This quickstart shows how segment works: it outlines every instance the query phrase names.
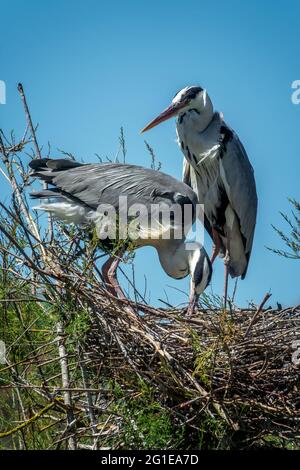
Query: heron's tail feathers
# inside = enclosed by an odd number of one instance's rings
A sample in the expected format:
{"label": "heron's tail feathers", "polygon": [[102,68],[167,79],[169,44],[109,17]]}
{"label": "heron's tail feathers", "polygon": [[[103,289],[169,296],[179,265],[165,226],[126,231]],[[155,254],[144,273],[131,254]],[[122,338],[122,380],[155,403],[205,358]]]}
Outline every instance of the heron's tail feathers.
{"label": "heron's tail feathers", "polygon": [[51,184],[54,177],[58,175],[60,172],[84,165],[71,159],[58,159],[42,158],[40,159],[36,159],[32,160],[29,164],[30,168],[32,169],[31,176],[40,178],[42,180],[47,182]]}
{"label": "heron's tail feathers", "polygon": [[34,171],[38,171],[46,169],[58,170],[58,171],[62,170],[66,170],[72,168],[79,167],[77,166],[82,166],[84,165],[76,161],[69,159],[56,159],[46,158],[42,158],[40,159],[35,159],[30,162],[29,165]]}

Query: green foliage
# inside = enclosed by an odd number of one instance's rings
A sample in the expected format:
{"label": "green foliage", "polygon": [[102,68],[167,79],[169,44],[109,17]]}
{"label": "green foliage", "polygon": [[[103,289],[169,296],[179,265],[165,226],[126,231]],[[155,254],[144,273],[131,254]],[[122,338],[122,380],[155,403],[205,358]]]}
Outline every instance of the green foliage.
{"label": "green foliage", "polygon": [[300,259],[300,203],[293,199],[289,199],[290,202],[293,208],[292,211],[292,217],[290,217],[285,214],[281,212],[281,215],[287,224],[291,233],[287,234],[272,225],[273,228],[277,233],[285,244],[289,250],[267,248],[277,254],[286,258],[293,259]]}
{"label": "green foliage", "polygon": [[151,158],[151,169],[155,170],[160,171],[160,170],[162,166],[162,164],[159,160],[158,162],[155,153],[153,149],[146,140],[144,142],[149,153]]}
{"label": "green foliage", "polygon": [[[119,238],[119,218],[117,213],[116,218],[116,236],[115,240],[110,239],[108,240],[100,240],[97,234],[97,230],[94,226],[90,232],[91,237],[89,242],[87,245],[88,252],[93,253],[97,248],[111,256],[117,255],[121,251],[125,251],[125,255],[121,257],[123,262],[132,262],[135,256],[136,245],[135,241],[130,239],[127,234],[127,239]],[[133,224],[135,220],[131,220],[131,224]]]}
{"label": "green foliage", "polygon": [[127,152],[125,138],[124,129],[122,126],[120,129],[120,134],[119,139],[120,149],[122,153],[123,161],[124,164],[126,161],[126,156]]}
{"label": "green foliage", "polygon": [[196,448],[200,450],[230,450],[230,440],[228,435],[228,428],[223,420],[219,418],[213,417],[207,417],[203,416],[199,424],[199,441]]}
{"label": "green foliage", "polygon": [[214,345],[210,345],[209,347],[203,345],[202,342],[197,333],[191,330],[192,345],[195,352],[195,357],[194,366],[195,366],[193,374],[197,379],[205,385],[210,385],[210,374],[212,366],[214,351]]}
{"label": "green foliage", "polygon": [[[12,302],[0,302],[1,327],[0,338],[6,345],[7,364],[0,364],[0,433],[15,427],[19,423],[31,417],[39,408],[35,406],[40,399],[39,395],[29,389],[21,387],[28,382],[39,384],[43,383],[43,377],[57,376],[59,369],[56,363],[49,362],[53,353],[53,347],[49,345],[44,355],[45,363],[42,368],[36,367],[35,361],[39,347],[53,338],[53,321],[35,300],[31,301],[26,299],[33,297],[27,286],[8,278],[6,285],[2,284],[0,291],[0,298],[4,300],[11,297]],[[52,421],[43,416],[40,423],[34,422],[19,432],[7,437],[0,439],[0,449],[44,449],[49,446],[52,438],[51,431],[40,432],[42,428]],[[9,387],[12,378],[16,378],[20,374],[19,382],[20,386],[19,390]],[[26,301],[17,303],[13,301],[14,297]],[[46,312],[48,307],[45,302]]]}
{"label": "green foliage", "polygon": [[66,331],[72,341],[84,341],[85,336],[90,328],[90,318],[87,310],[82,309],[77,311],[74,311],[66,327]]}
{"label": "green foliage", "polygon": [[121,418],[117,440],[115,446],[127,449],[140,449],[144,450],[155,449],[175,449],[180,448],[183,440],[183,436],[184,428],[174,426],[171,413],[156,400],[154,391],[144,383],[140,381],[140,390],[132,396],[128,397],[121,392],[121,387],[115,386],[116,395],[116,399],[111,409],[113,413]]}

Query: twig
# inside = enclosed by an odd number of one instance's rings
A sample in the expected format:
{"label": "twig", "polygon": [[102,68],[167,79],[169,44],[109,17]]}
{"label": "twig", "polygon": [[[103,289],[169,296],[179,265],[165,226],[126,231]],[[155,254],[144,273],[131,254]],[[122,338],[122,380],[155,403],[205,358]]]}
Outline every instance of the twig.
{"label": "twig", "polygon": [[[23,86],[20,82],[18,85],[18,90],[22,100],[28,127],[29,127],[30,131],[34,144],[37,158],[41,159],[42,158],[39,146],[37,141],[36,132],[32,122],[32,120],[27,101],[23,87]],[[53,238],[53,223],[52,219],[51,214],[48,214],[48,223],[49,235],[51,241]],[[43,186],[46,190],[48,186],[46,182],[43,182]]]}
{"label": "twig", "polygon": [[38,412],[33,416],[31,418],[12,429],[8,431],[0,433],[0,438],[8,437],[9,436],[22,429],[35,421],[39,418],[46,412],[55,406],[56,402],[54,401],[47,405]]}
{"label": "twig", "polygon": [[18,90],[22,100],[25,112],[25,114],[30,132],[33,139],[34,144],[36,152],[36,154],[38,158],[42,158],[41,155],[40,150],[38,145],[35,130],[32,121],[27,102],[23,87],[21,83],[19,83],[18,86]]}
{"label": "twig", "polygon": [[[63,324],[60,320],[57,324],[58,346],[59,355],[60,359],[61,375],[62,379],[62,387],[65,389],[64,394],[64,403],[67,408],[67,424],[69,428],[71,428],[75,420],[72,408],[72,403],[71,392],[69,391],[70,387],[67,353],[65,346],[65,336]],[[69,443],[71,451],[76,449],[76,440],[75,436],[70,436]]]}
{"label": "twig", "polygon": [[265,304],[271,296],[272,294],[270,293],[266,293],[262,301],[252,319],[244,335],[244,338],[246,338],[252,327],[256,321],[259,315],[262,311]]}

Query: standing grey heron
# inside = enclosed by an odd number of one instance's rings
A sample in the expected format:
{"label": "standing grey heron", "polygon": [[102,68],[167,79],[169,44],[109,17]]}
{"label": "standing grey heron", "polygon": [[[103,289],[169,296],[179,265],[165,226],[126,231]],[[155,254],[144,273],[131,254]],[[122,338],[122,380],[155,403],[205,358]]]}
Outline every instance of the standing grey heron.
{"label": "standing grey heron", "polygon": [[[127,164],[82,164],[72,160],[43,158],[31,161],[29,165],[33,171],[30,176],[37,177],[53,186],[49,189],[31,193],[31,197],[46,200],[38,208],[51,213],[57,218],[70,223],[95,225],[99,236],[104,232],[103,222],[107,225],[107,211],[112,208],[120,215],[120,196],[126,197],[127,215],[135,205],[146,209],[146,218],[138,220],[135,231],[132,232],[136,247],[149,245],[156,248],[161,265],[166,273],[173,278],[178,279],[191,275],[189,313],[191,313],[199,296],[210,283],[212,272],[212,265],[204,248],[198,243],[193,244],[192,249],[187,249],[186,235],[195,220],[198,200],[196,194],[189,186],[162,172]],[[103,279],[111,293],[121,298],[125,297],[116,277],[116,271],[126,247],[124,246],[115,255],[110,257],[102,267]],[[157,207],[155,225],[152,220],[149,228],[149,215],[153,214],[153,207]],[[183,215],[188,205],[191,209],[189,218]],[[174,217],[163,217],[167,208]],[[181,210],[171,212],[175,206]],[[132,222],[138,219],[131,214]],[[177,237],[178,229],[184,227]],[[169,232],[170,237],[161,235]]]}
{"label": "standing grey heron", "polygon": [[204,204],[205,213],[204,224],[213,241],[214,245],[211,261],[213,263],[218,254],[224,258],[225,268],[225,276],[224,295],[226,308],[228,283],[228,273],[233,277],[245,278],[251,252],[256,221],[257,207],[257,200],[256,187],[253,170],[245,150],[237,135],[225,122],[221,113],[215,112],[210,98],[205,89],[198,86],[191,86],[183,89],[175,95],[170,106],[144,128],[143,133],[173,116],[177,116],[177,129],[178,143],[185,157],[183,167],[183,181],[192,187],[198,196],[199,202]]}

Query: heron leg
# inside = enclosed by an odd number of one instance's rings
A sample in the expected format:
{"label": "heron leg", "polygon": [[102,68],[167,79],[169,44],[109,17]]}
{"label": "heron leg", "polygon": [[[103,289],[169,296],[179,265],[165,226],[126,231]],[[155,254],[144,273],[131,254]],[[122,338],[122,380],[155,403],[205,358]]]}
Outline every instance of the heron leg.
{"label": "heron leg", "polygon": [[227,305],[228,289],[228,283],[229,271],[229,267],[230,259],[228,250],[226,250],[226,254],[224,260],[224,267],[225,271],[224,272],[225,276],[224,281],[224,307],[226,310]]}
{"label": "heron leg", "polygon": [[213,228],[212,229],[213,245],[213,249],[211,259],[211,263],[213,264],[220,251],[221,243],[220,237],[217,231]]}
{"label": "heron leg", "polygon": [[116,275],[116,271],[121,260],[123,255],[124,255],[125,249],[122,249],[118,251],[106,261],[102,267],[102,275],[108,291],[113,295],[122,299],[127,299],[123,292],[118,282]]}
{"label": "heron leg", "polygon": [[192,315],[193,315],[194,312],[196,307],[198,304],[199,295],[193,294],[195,295],[190,296],[189,303],[187,310],[186,316],[188,317]]}

